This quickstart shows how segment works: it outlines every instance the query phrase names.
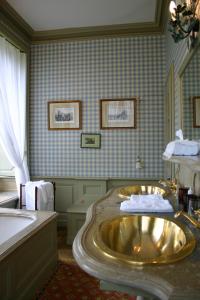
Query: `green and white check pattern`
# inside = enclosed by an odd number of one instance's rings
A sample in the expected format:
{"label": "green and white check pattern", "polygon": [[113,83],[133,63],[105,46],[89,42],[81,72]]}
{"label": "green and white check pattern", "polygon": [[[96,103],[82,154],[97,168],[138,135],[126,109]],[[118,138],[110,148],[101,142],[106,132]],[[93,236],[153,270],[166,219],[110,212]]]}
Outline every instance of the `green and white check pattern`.
{"label": "green and white check pattern", "polygon": [[[29,128],[30,146],[30,161],[31,175],[38,176],[66,176],[111,177],[156,178],[163,177],[163,167],[162,154],[165,148],[163,131],[164,121],[164,111],[165,65],[165,36],[152,36],[146,37],[140,36],[138,37],[116,38],[82,41],[58,42],[46,44],[33,45],[31,53],[30,120]],[[100,130],[99,109],[99,99],[135,97],[139,98],[137,113],[137,129],[111,130]],[[48,123],[47,102],[55,100],[82,100],[82,115],[83,125],[82,130],[72,131],[48,131]],[[80,148],[80,138],[81,132],[92,133],[101,133],[101,149],[88,149]],[[145,162],[145,169],[135,170],[135,161],[138,154]]]}

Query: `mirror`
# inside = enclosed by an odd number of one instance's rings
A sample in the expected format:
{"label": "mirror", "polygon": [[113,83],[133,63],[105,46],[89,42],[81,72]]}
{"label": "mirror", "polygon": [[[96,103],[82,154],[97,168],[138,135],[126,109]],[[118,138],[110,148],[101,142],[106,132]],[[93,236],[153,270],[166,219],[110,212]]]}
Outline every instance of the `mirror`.
{"label": "mirror", "polygon": [[200,96],[198,97],[193,97],[193,127],[196,128],[200,128]]}
{"label": "mirror", "polygon": [[200,79],[200,44],[193,51],[189,53],[179,74],[181,82],[181,86],[182,104],[181,102],[182,110],[182,129],[184,134],[184,138],[192,140],[200,140],[200,83],[199,85]]}

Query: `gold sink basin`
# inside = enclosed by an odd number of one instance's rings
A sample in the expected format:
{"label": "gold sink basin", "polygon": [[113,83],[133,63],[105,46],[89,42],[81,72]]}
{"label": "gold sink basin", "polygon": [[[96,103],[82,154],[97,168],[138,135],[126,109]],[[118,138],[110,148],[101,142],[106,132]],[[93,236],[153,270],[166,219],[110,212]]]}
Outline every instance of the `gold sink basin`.
{"label": "gold sink basin", "polygon": [[164,264],[176,262],[191,254],[195,247],[196,243],[194,236],[188,227],[177,221],[172,218],[146,215],[122,215],[102,222],[99,227],[99,230],[95,238],[95,244],[106,256],[116,260],[131,264],[141,265],[150,264]]}
{"label": "gold sink basin", "polygon": [[159,194],[163,196],[164,197],[168,195],[168,191],[166,191],[166,189],[156,186],[146,185],[131,185],[133,186],[128,186],[120,188],[118,192],[118,195],[122,198],[128,198],[133,194],[138,195],[145,194]]}

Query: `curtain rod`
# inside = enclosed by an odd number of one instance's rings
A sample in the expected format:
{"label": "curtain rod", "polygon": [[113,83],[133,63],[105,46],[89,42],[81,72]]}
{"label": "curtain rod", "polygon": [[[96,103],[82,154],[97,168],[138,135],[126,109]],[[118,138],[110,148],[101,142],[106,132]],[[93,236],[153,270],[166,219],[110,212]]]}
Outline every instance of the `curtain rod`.
{"label": "curtain rod", "polygon": [[18,45],[17,47],[14,43],[15,42],[10,41],[1,31],[0,33],[0,37],[6,38],[5,39],[5,40],[17,49],[22,53],[25,53],[25,51],[21,50]]}

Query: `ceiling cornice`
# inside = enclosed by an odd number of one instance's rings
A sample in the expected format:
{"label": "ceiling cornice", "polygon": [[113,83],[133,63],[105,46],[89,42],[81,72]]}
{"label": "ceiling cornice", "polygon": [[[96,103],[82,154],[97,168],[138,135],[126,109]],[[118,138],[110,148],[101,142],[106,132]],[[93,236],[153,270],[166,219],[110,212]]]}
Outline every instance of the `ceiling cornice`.
{"label": "ceiling cornice", "polygon": [[95,38],[123,36],[136,35],[161,34],[160,29],[155,23],[146,22],[148,23],[128,24],[117,25],[101,26],[88,27],[76,28],[62,29],[58,30],[38,31],[34,32],[32,38],[32,42],[35,43],[49,41],[57,40],[72,39],[88,39]]}
{"label": "ceiling cornice", "polygon": [[32,43],[39,43],[51,41],[74,39],[90,39],[106,37],[132,36],[139,35],[145,35],[162,34],[163,32],[165,17],[169,0],[157,0],[157,8],[155,18],[155,22],[136,23],[130,24],[113,25],[103,26],[99,26],[75,28],[71,28],[56,30],[38,31],[34,31],[28,23],[10,6],[6,0],[0,0],[0,11],[7,18],[9,22],[13,24],[13,27],[21,31],[24,36]]}
{"label": "ceiling cornice", "polygon": [[0,11],[8,21],[9,21],[14,25],[12,26],[16,28],[19,30],[29,39],[31,39],[31,37],[34,31],[31,27],[16,11],[10,6],[6,0],[0,0]]}
{"label": "ceiling cornice", "polygon": [[9,41],[13,44],[18,48],[28,53],[30,48],[31,35],[33,31],[30,32],[25,25],[23,19],[9,6],[5,0],[0,0],[0,34],[6,37],[8,41]]}
{"label": "ceiling cornice", "polygon": [[169,4],[171,0],[163,0],[162,3],[162,5],[160,13],[160,24],[161,32],[164,32],[166,25],[168,21],[169,15]]}

